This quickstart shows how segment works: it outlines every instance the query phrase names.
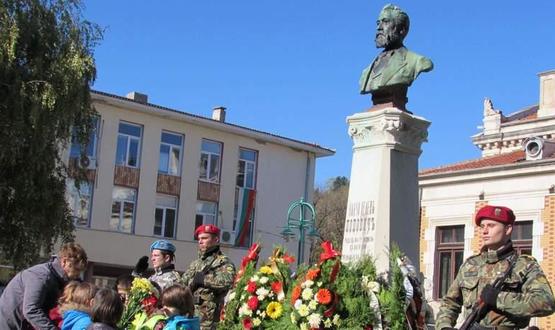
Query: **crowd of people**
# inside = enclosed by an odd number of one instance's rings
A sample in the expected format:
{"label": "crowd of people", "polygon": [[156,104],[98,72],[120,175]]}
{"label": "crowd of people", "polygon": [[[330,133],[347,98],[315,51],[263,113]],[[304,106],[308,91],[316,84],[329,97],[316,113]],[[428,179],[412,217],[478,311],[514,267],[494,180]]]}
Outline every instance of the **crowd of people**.
{"label": "crowd of people", "polygon": [[[117,329],[117,325],[124,311],[134,278],[148,278],[157,293],[156,314],[161,315],[155,329],[182,330],[212,330],[216,328],[225,295],[232,285],[235,277],[235,267],[228,257],[221,252],[219,242],[219,228],[213,225],[200,225],[195,232],[199,247],[199,258],[192,262],[188,270],[182,275],[174,269],[176,247],[167,240],[156,240],[150,247],[150,258],[146,256],[140,258],[131,274],[123,274],[118,277],[113,288],[100,288],[81,279],[87,265],[87,255],[83,247],[76,243],[67,243],[61,246],[59,253],[47,262],[33,266],[16,274],[5,288],[0,297],[0,329],[95,330]],[[155,273],[148,276],[149,260]]]}

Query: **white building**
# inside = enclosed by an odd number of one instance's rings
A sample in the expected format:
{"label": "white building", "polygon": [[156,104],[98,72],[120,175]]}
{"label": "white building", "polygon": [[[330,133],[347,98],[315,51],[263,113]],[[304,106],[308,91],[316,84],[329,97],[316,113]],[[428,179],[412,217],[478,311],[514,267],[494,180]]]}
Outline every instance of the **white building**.
{"label": "white building", "polygon": [[[482,158],[420,171],[419,178],[421,195],[420,252],[420,266],[425,278],[426,297],[434,301],[434,307],[438,306],[439,300],[447,290],[463,261],[468,257],[478,252],[482,243],[479,232],[473,221],[476,211],[485,204],[507,206],[514,210],[517,220],[513,234],[513,241],[519,252],[530,254],[536,258],[545,272],[551,284],[555,283],[555,191],[555,71],[540,73],[540,103],[507,116],[495,108],[490,100],[486,99],[484,103],[483,131],[473,136],[473,143],[482,150]],[[555,329],[555,316],[535,320],[542,329]]]}
{"label": "white building", "polygon": [[[285,223],[287,210],[290,203],[301,198],[312,200],[316,158],[334,155],[333,150],[316,145],[232,124],[225,122],[225,107],[215,108],[211,119],[147,103],[147,95],[135,93],[122,97],[102,92],[92,92],[92,99],[98,114],[97,129],[92,143],[86,148],[90,161],[78,164],[79,145],[73,144],[69,151],[70,166],[87,166],[89,183],[82,184],[79,193],[74,186],[72,180],[68,180],[68,199],[73,210],[77,227],[75,240],[84,246],[91,262],[87,274],[98,282],[106,281],[130,270],[140,256],[149,255],[149,245],[159,238],[170,239],[176,246],[176,268],[184,271],[197,256],[197,246],[193,233],[197,225],[204,224],[217,224],[222,230],[222,250],[238,264],[253,241],[260,241],[264,247],[263,257],[269,254],[274,244],[285,244],[279,234]],[[292,240],[287,246],[290,251],[297,251],[297,240]]]}

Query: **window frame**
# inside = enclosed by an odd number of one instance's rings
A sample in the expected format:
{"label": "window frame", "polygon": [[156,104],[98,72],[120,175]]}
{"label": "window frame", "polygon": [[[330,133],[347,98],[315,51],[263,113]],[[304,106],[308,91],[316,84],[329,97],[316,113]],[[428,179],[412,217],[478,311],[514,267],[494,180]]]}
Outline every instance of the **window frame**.
{"label": "window frame", "polygon": [[[154,216],[153,236],[167,238],[175,238],[176,234],[178,214],[179,200],[176,196],[166,195],[157,194],[156,198],[156,202]],[[167,221],[167,210],[174,210],[174,221],[172,231],[172,236],[165,236]],[[159,235],[155,233],[156,221],[156,211],[160,209],[162,210],[162,222],[160,231],[162,233]],[[165,198],[172,198],[175,202],[175,207],[172,207],[164,205],[160,205],[158,202],[158,197]]]}
{"label": "window frame", "polygon": [[[525,254],[524,251],[530,251],[530,255],[532,255],[533,241],[533,220],[520,220],[515,222],[514,221],[512,236],[511,234],[513,244],[513,248],[517,251],[518,255]],[[531,234],[530,238],[526,238],[518,237],[522,232],[522,225],[531,225]]]}
{"label": "window frame", "polygon": [[[195,221],[193,231],[194,232],[198,226],[202,225],[209,224],[217,225],[219,210],[219,206],[217,202],[205,201],[201,200],[197,200],[195,206]],[[214,214],[212,214],[204,212],[198,210],[198,205],[200,204],[212,204],[215,206],[214,211],[215,209]],[[213,216],[214,220],[212,223],[208,223],[205,221],[207,216]],[[197,216],[202,216],[202,223],[199,224],[197,220]],[[196,236],[195,239],[196,241]]]}
{"label": "window frame", "polygon": [[[94,188],[94,183],[87,181],[81,181],[79,189],[75,186],[75,179],[67,178],[66,181],[66,193],[72,197],[73,201],[70,206],[71,216],[75,227],[85,228],[89,228],[92,217],[92,207]],[[79,224],[78,221],[83,218],[76,216],[76,210],[75,206],[81,201],[83,186],[83,185],[87,185],[89,187],[84,195],[88,200],[87,217],[85,224]],[[68,191],[68,187],[72,187],[70,191]],[[76,191],[77,195],[73,195]]]}
{"label": "window frame", "polygon": [[[133,168],[140,168],[141,161],[142,149],[141,151],[142,146],[143,126],[139,124],[136,124],[125,121],[120,121],[118,125],[118,132],[116,142],[116,155],[115,164],[119,166],[123,166]],[[137,141],[137,164],[134,166],[129,164],[129,152],[132,139]],[[123,164],[118,162],[118,158],[119,142],[120,137],[126,137],[126,142],[125,159]],[[132,126],[139,128],[140,132],[138,137],[136,136],[125,133],[122,133],[119,131],[122,124]]]}
{"label": "window frame", "polygon": [[[168,159],[168,163],[167,168],[165,172],[160,169],[161,162],[162,158],[162,151],[160,150],[159,159],[158,173],[175,176],[181,176],[182,166],[183,153],[185,136],[182,134],[169,131],[163,129],[160,136],[160,149],[163,146],[168,146],[169,148]],[[170,164],[172,152],[175,149],[179,150],[179,156],[177,168],[175,173],[170,173]],[[165,142],[163,142],[162,138],[163,134],[168,134],[172,135],[177,136],[181,139],[181,144],[177,145]]]}
{"label": "window frame", "polygon": [[[221,179],[221,171],[223,156],[223,142],[218,141],[205,138],[202,138],[201,143],[201,149],[199,162],[199,180],[207,182],[220,184]],[[210,172],[212,161],[212,155],[215,155],[219,157],[217,178],[213,181],[210,177]],[[203,141],[215,143],[220,145],[220,152],[219,154],[212,152],[203,150]],[[202,157],[204,153],[208,156],[208,160],[206,164],[206,177],[202,177]]]}
{"label": "window frame", "polygon": [[[441,290],[440,286],[442,281],[441,276],[441,254],[446,252],[451,254],[450,259],[450,263],[449,286],[454,280],[460,267],[457,267],[456,262],[456,253],[462,253],[461,266],[464,261],[464,235],[465,225],[463,224],[440,226],[436,227],[435,239],[436,243],[434,254],[435,254],[434,263],[434,272],[433,299],[441,299]],[[442,232],[447,230],[451,230],[452,241],[441,243]],[[462,229],[463,236],[461,241],[455,241],[456,235],[456,229]]]}
{"label": "window frame", "polygon": [[[257,178],[258,153],[257,150],[241,147],[239,147],[239,155],[237,172],[236,179],[236,186],[242,188],[250,189],[252,190],[256,190]],[[252,180],[253,180],[252,187],[247,187],[247,172],[248,174],[247,165],[252,163],[253,167]],[[254,161],[241,158],[241,151],[253,152],[255,157]],[[241,173],[243,176],[243,185],[238,185],[237,182]],[[245,164],[243,173],[240,172],[240,165],[242,161]]]}
{"label": "window frame", "polygon": [[[138,193],[137,189],[130,188],[122,186],[114,186],[112,192],[112,206],[111,211],[112,209],[110,220],[110,230],[122,233],[133,234],[134,232],[135,221],[136,219]],[[122,230],[122,226],[124,214],[125,203],[133,204],[133,211],[131,223],[130,230],[129,232]],[[134,200],[122,199],[114,199],[114,189],[126,189],[134,192]],[[113,218],[113,210],[115,202],[120,203],[119,208],[119,212],[118,223],[117,230],[112,227],[111,221]]]}
{"label": "window frame", "polygon": [[[85,147],[86,151],[86,155],[89,159],[91,163],[97,160],[98,137],[100,121],[101,120],[100,116],[93,116],[93,127],[89,139],[89,143]],[[76,141],[75,132],[76,131],[72,130],[71,141],[69,152],[69,159],[80,159],[81,150],[83,146],[78,142]],[[91,149],[92,151],[92,155],[88,155],[89,145],[92,143]],[[77,149],[79,153],[77,155],[72,152],[75,149]]]}

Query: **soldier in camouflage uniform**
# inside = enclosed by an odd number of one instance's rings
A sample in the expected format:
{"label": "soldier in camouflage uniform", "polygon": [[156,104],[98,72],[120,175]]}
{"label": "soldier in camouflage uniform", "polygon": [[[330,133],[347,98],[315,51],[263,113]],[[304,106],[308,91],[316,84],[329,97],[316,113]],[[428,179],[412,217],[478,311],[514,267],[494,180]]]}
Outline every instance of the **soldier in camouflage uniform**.
{"label": "soldier in camouflage uniform", "polygon": [[[555,309],[555,302],[551,288],[542,270],[536,260],[530,256],[517,254],[510,239],[515,219],[513,212],[509,208],[498,206],[486,206],[478,211],[475,220],[476,225],[481,227],[484,244],[480,254],[471,257],[461,266],[456,277],[442,301],[436,320],[436,330],[451,330],[455,324],[462,307],[465,307],[465,317],[469,314],[474,304],[480,299],[486,304],[487,312],[479,322],[480,329],[491,329],[504,330],[525,328],[529,323],[531,317],[550,315]],[[499,290],[491,285],[495,280],[508,271],[511,263],[515,263]]]}
{"label": "soldier in camouflage uniform", "polygon": [[174,255],[176,248],[172,243],[166,240],[157,240],[150,247],[151,254],[150,259],[154,269],[155,273],[147,279],[159,285],[161,291],[174,284],[181,284],[181,275],[176,271],[173,263],[175,259],[175,255]]}
{"label": "soldier in camouflage uniform", "polygon": [[193,293],[195,302],[195,314],[200,317],[201,325],[201,330],[211,330],[215,329],[218,322],[225,295],[231,289],[235,276],[235,267],[228,257],[223,254],[220,250],[219,241],[219,228],[213,225],[201,225],[195,231],[195,236],[198,240],[199,244],[199,258],[191,263],[190,267],[183,275],[183,279],[184,284],[188,285]]}

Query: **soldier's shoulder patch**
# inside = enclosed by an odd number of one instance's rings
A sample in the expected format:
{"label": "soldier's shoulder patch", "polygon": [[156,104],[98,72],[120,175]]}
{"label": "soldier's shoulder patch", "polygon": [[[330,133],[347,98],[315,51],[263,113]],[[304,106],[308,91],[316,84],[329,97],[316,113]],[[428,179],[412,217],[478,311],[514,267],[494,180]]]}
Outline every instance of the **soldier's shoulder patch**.
{"label": "soldier's shoulder patch", "polygon": [[475,255],[471,256],[463,263],[464,264],[460,267],[469,266],[467,265],[472,265],[472,266],[480,263],[480,254]]}
{"label": "soldier's shoulder patch", "polygon": [[519,259],[522,259],[526,261],[530,261],[537,262],[537,261],[534,257],[529,255],[521,254],[520,256],[519,254]]}

